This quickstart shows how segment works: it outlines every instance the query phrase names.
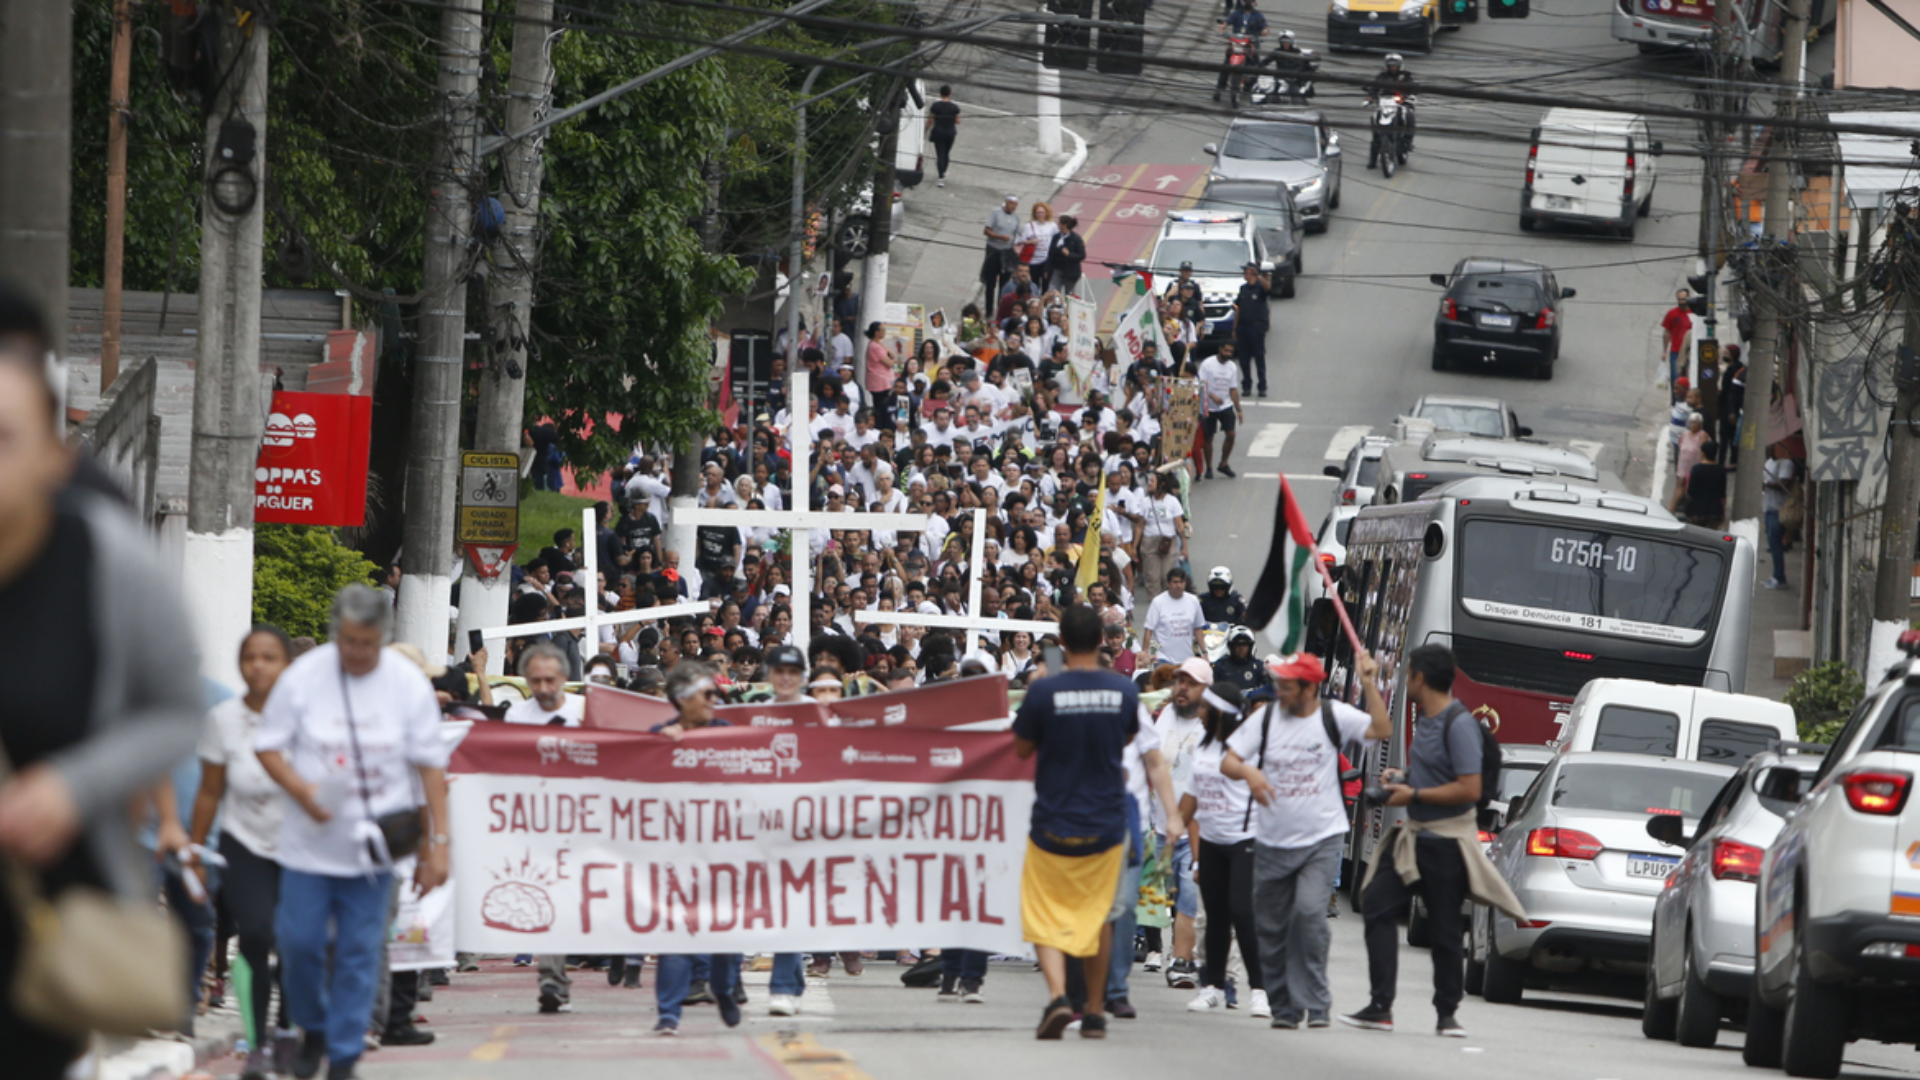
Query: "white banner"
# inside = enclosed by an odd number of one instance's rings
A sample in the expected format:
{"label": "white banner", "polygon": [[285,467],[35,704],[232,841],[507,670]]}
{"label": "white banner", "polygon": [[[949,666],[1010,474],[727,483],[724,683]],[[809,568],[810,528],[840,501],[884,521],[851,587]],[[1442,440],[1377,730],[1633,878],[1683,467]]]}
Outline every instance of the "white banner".
{"label": "white banner", "polygon": [[1008,734],[868,728],[710,728],[673,740],[630,732],[578,729],[556,736],[541,728],[478,724],[455,756],[451,816],[461,826],[453,848],[458,942],[463,951],[520,953],[751,952],[946,947],[1022,952],[1019,887],[1032,799],[1031,764],[1016,760]]}

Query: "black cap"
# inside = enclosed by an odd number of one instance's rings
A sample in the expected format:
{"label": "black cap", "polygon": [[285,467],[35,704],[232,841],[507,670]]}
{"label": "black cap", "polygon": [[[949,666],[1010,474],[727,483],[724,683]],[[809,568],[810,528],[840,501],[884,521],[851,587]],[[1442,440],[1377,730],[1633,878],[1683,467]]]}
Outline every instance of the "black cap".
{"label": "black cap", "polygon": [[775,647],[766,654],[765,663],[768,669],[781,666],[794,667],[805,673],[807,669],[806,658],[798,647],[791,645],[781,645]]}
{"label": "black cap", "polygon": [[1262,269],[1259,263],[1250,261],[1243,265],[1243,270],[1261,271]]}
{"label": "black cap", "polygon": [[1190,261],[1181,261],[1179,268],[1181,270],[1190,270],[1194,269],[1194,264]]}

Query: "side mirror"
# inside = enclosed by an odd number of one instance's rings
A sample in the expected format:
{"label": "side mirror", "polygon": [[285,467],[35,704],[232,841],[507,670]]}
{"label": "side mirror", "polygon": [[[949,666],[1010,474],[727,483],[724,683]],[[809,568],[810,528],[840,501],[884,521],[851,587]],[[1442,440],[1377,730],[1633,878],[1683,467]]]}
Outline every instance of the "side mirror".
{"label": "side mirror", "polygon": [[1329,477],[1336,479],[1340,479],[1344,477],[1344,466],[1336,464],[1323,465],[1323,475]]}
{"label": "side mirror", "polygon": [[1661,156],[1664,152],[1663,141],[1655,139],[1651,141],[1650,150],[1651,155],[1656,156]]}
{"label": "side mirror", "polygon": [[1577,295],[1577,291],[1573,288],[1563,288],[1560,293],[1560,297],[1563,299],[1573,298]]}
{"label": "side mirror", "polygon": [[1443,287],[1448,285],[1447,275],[1440,273],[1434,273],[1429,275],[1429,280],[1434,284]]}
{"label": "side mirror", "polygon": [[1331,148],[1339,146],[1340,140],[1339,132],[1332,132],[1327,137],[1327,145]]}
{"label": "side mirror", "polygon": [[1204,153],[1210,156],[1218,156],[1219,150],[1218,144],[1214,143],[1207,143],[1202,148]]}
{"label": "side mirror", "polygon": [[1327,157],[1332,158],[1336,158],[1342,156],[1342,151],[1335,135],[1328,145],[1325,152]]}
{"label": "side mirror", "polygon": [[1687,846],[1684,821],[1679,815],[1657,814],[1650,817],[1646,826],[1646,831],[1652,838],[1670,846],[1683,848]]}
{"label": "side mirror", "polygon": [[1534,432],[1530,427],[1524,426],[1516,426],[1516,437],[1521,438],[1527,438],[1533,436]]}
{"label": "side mirror", "polygon": [[1262,260],[1259,264],[1261,273],[1271,274],[1274,269],[1274,264],[1272,260]]}

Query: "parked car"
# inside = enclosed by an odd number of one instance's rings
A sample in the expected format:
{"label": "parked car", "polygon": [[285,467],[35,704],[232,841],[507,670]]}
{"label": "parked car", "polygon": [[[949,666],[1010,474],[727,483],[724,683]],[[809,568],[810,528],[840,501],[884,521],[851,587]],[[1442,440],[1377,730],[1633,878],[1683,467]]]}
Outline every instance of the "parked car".
{"label": "parked car", "polygon": [[[833,247],[846,259],[860,259],[865,257],[869,244],[873,198],[873,186],[869,181],[846,208],[836,215],[832,235]],[[891,233],[897,237],[904,223],[904,191],[897,186],[890,209]]]}
{"label": "parked car", "polygon": [[[1561,752],[1608,751],[1694,759],[1736,766],[1779,742],[1797,739],[1797,723],[1792,707],[1763,697],[1632,679],[1593,679],[1583,686],[1565,715],[1558,747]],[[1627,557],[1624,549],[1595,557],[1606,559]]]}
{"label": "parked car", "polygon": [[1309,232],[1325,232],[1331,210],[1339,207],[1341,188],[1341,151],[1338,135],[1319,110],[1261,111],[1238,116],[1230,123],[1221,143],[1205,143],[1204,152],[1216,159],[1209,180],[1244,180],[1286,183]]}
{"label": "parked car", "polygon": [[1523,924],[1489,908],[1475,909],[1466,974],[1467,989],[1497,1003],[1518,1003],[1529,977],[1575,974],[1590,971],[1639,974],[1646,960],[1655,898],[1681,859],[1680,848],[1649,838],[1645,825],[1650,812],[1679,816],[1690,833],[1734,770],[1727,766],[1632,754],[1590,753],[1557,756],[1517,805],[1496,840],[1490,857],[1530,917]]}
{"label": "parked car", "polygon": [[1745,1058],[1749,1065],[1782,1066],[1790,1076],[1837,1076],[1847,1042],[1858,1039],[1907,1044],[1920,1043],[1920,803],[1911,798],[1916,770],[1920,770],[1920,663],[1907,661],[1860,704],[1830,747],[1802,804],[1791,813],[1761,862],[1755,935],[1755,973],[1749,998]]}
{"label": "parked car", "polygon": [[1520,228],[1530,232],[1543,222],[1599,227],[1629,240],[1634,238],[1636,218],[1648,216],[1656,180],[1655,158],[1664,151],[1661,142],[1652,137],[1644,117],[1576,108],[1551,108],[1539,124],[1532,132],[1523,188]]}
{"label": "parked car", "polygon": [[1516,439],[1530,437],[1533,433],[1531,428],[1520,425],[1511,406],[1498,398],[1435,394],[1427,394],[1418,399],[1405,415],[1431,423],[1436,431],[1448,431],[1500,439]]}
{"label": "parked car", "polygon": [[1363,437],[1348,451],[1344,461],[1338,464],[1328,463],[1323,466],[1323,474],[1338,481],[1338,503],[1357,507],[1370,505],[1374,498],[1381,457],[1386,447],[1394,443],[1390,437],[1369,435]]}
{"label": "parked car", "polygon": [[1513,363],[1526,364],[1537,377],[1550,380],[1561,346],[1560,301],[1576,296],[1575,290],[1561,287],[1552,271],[1538,263],[1495,257],[1471,257],[1461,260],[1449,274],[1432,274],[1429,280],[1447,289],[1436,314],[1431,369],[1442,372],[1457,362],[1485,366]]}
{"label": "parked car", "polygon": [[1761,860],[1781,829],[1784,817],[1798,805],[1822,760],[1820,756],[1795,752],[1764,751],[1749,758],[1704,812],[1696,831],[1684,834],[1681,819],[1656,814],[1646,824],[1650,836],[1686,847],[1686,853],[1656,900],[1642,1023],[1643,1032],[1652,1039],[1674,1039],[1688,1047],[1713,1047],[1722,1018],[1746,1001],[1752,982],[1756,890]]}
{"label": "parked car", "polygon": [[1298,278],[1303,272],[1304,223],[1287,183],[1275,181],[1241,181],[1215,180],[1210,183],[1193,209],[1199,211],[1225,211],[1245,213],[1253,224],[1264,247],[1264,258],[1273,264],[1271,294],[1280,298],[1294,298]]}

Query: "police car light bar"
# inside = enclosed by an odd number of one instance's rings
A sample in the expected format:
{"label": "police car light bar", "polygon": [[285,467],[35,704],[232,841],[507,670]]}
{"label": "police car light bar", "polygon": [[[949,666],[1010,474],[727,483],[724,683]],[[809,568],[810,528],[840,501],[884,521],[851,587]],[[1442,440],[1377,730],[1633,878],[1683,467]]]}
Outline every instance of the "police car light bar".
{"label": "police car light bar", "polygon": [[1246,220],[1248,214],[1238,211],[1206,211],[1191,210],[1175,212],[1169,215],[1171,220],[1192,224],[1211,224],[1237,222]]}

